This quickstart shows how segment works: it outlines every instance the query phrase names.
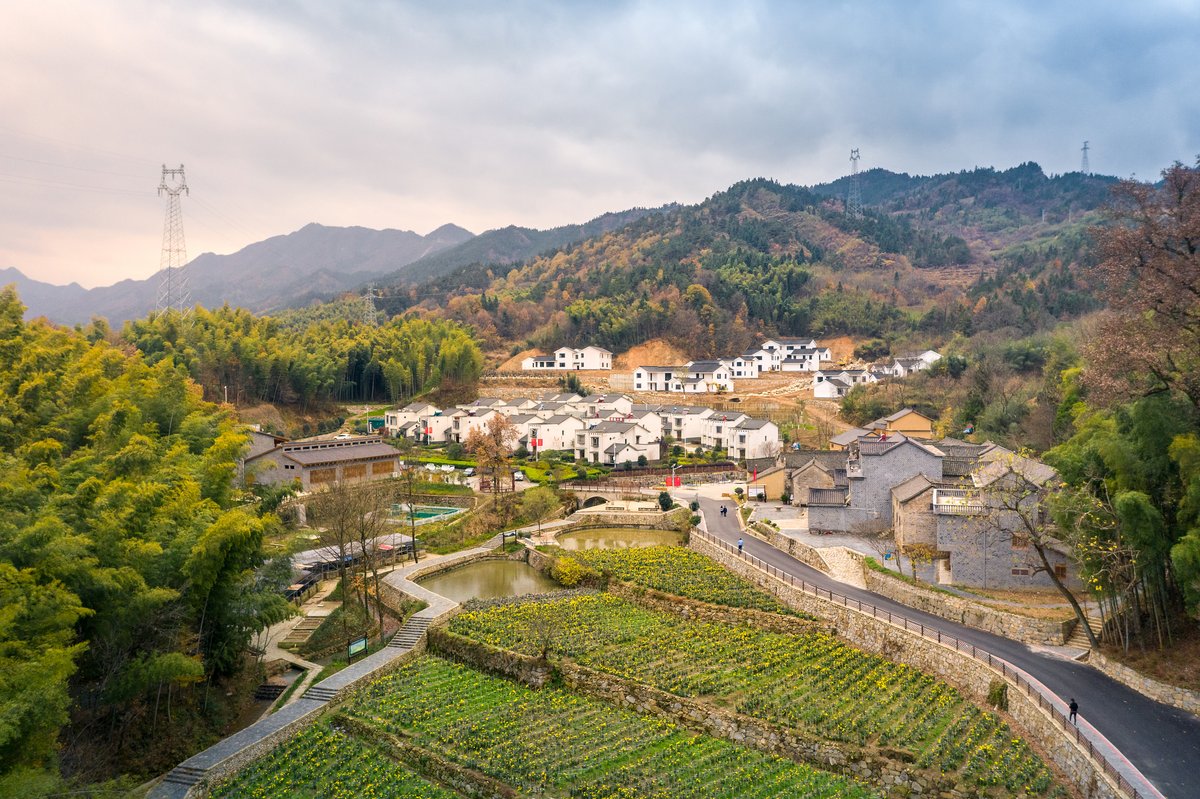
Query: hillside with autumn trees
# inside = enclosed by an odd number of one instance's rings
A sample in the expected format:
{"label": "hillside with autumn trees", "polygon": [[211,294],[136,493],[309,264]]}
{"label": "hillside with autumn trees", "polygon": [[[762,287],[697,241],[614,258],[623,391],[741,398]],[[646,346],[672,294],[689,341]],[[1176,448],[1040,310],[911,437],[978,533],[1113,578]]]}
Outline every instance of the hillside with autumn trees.
{"label": "hillside with autumn trees", "polygon": [[847,214],[838,185],[805,188],[759,179],[741,182],[697,205],[668,208],[611,231],[516,264],[476,263],[416,287],[397,285],[385,290],[381,305],[394,314],[412,309],[470,324],[486,347],[496,349],[596,344],[618,351],[659,336],[688,342],[696,357],[730,353],[762,334],[885,337],[900,343],[1014,327],[1027,334],[1099,307],[1085,267],[1090,257],[1086,232],[1114,180],[1088,175],[1047,176],[1033,163],[1005,171],[983,170],[918,179],[877,170],[864,174],[864,197],[873,200],[860,216]]}

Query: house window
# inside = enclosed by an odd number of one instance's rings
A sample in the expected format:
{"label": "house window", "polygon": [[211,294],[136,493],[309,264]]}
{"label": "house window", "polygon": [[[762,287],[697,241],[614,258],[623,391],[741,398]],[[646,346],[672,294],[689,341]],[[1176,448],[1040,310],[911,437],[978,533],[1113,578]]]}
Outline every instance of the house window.
{"label": "house window", "polygon": [[1030,569],[1026,567],[1015,567],[1011,569],[1011,574],[1014,576],[1029,576],[1030,572]]}
{"label": "house window", "polygon": [[1061,580],[1065,580],[1067,577],[1067,568],[1065,564],[1056,564],[1054,568],[1054,572],[1056,577]]}

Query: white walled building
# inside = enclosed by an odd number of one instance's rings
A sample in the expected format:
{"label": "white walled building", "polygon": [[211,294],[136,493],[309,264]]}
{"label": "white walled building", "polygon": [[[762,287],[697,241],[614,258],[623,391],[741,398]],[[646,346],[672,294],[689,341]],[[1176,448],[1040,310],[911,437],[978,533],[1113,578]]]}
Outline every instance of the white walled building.
{"label": "white walled building", "polygon": [[582,348],[560,347],[551,355],[537,355],[526,358],[522,361],[522,370],[610,370],[612,366],[612,352],[598,346],[589,346]]}

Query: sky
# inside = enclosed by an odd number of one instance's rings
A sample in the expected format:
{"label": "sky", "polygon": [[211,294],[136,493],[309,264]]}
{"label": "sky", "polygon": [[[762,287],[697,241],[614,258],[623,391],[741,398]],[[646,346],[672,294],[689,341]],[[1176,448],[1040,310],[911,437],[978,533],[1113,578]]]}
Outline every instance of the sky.
{"label": "sky", "polygon": [[1093,172],[1152,180],[1174,160],[1193,164],[1200,153],[1200,0],[1124,2],[703,2],[350,2],[327,0],[263,2],[42,0],[0,3],[0,268],[15,267],[36,280],[97,286],[151,275],[159,268],[165,201],[157,192],[163,166],[185,165],[189,194],[181,198],[188,256],[229,252],[313,222],[428,232],[449,221],[477,233],[511,224],[542,228],[585,221],[607,211],[699,201],[737,181],[760,176],[808,186],[848,174],[850,148],[860,148],[860,167],[926,174],[1037,161],[1049,174],[1078,170],[1085,139]]}

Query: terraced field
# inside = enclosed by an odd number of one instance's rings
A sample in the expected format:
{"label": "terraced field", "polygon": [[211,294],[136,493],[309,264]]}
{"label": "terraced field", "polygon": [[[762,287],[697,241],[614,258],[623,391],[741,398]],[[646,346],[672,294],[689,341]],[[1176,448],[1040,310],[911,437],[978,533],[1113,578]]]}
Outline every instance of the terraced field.
{"label": "terraced field", "polygon": [[520,791],[593,799],[696,797],[716,799],[792,796],[862,799],[876,795],[869,788],[810,767],[679,728],[660,719],[623,710],[555,688],[535,690],[435,657],[426,657],[405,666],[358,692],[343,712],[365,725],[390,733],[466,767],[498,779]]}
{"label": "terraced field", "polygon": [[624,549],[596,549],[571,552],[570,557],[616,579],[641,585],[667,593],[716,604],[755,609],[789,615],[797,615],[794,611],[747,580],[732,573],[704,555],[682,547],[656,546]]}
{"label": "terraced field", "polygon": [[374,746],[335,730],[327,723],[318,723],[292,738],[227,781],[217,784],[209,794],[212,799],[361,799],[461,799],[459,794],[436,785],[407,770]]}
{"label": "terraced field", "polygon": [[690,621],[671,614],[648,610],[610,595],[599,594],[540,604],[516,604],[460,614],[450,623],[452,631],[487,644],[537,656],[545,642],[545,618],[556,620],[550,653],[611,674],[650,685],[681,696],[702,697],[716,705],[832,740],[875,745],[906,751],[918,765],[957,775],[960,781],[982,787],[999,786],[1012,793],[1041,795],[1060,792],[1042,760],[997,715],[982,711],[948,685],[918,671],[853,648],[826,634],[790,635],[767,632],[750,627]]}

